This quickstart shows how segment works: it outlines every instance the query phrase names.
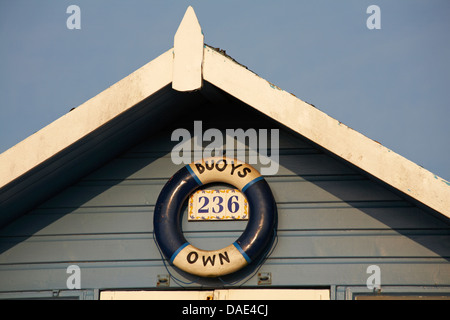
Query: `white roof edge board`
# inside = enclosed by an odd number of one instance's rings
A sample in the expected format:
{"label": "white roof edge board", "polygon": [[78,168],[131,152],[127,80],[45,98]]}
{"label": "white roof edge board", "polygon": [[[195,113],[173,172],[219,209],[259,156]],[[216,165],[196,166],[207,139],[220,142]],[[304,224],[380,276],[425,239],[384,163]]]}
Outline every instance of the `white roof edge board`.
{"label": "white roof edge board", "polygon": [[172,69],[173,59],[172,48],[155,59],[79,106],[4,152],[0,156],[0,189],[4,186],[50,158],[67,147],[81,139],[119,115],[172,82]]}
{"label": "white roof edge board", "polygon": [[270,83],[229,58],[207,46],[204,49],[203,74],[204,80],[209,82],[235,97],[321,146],[336,155],[420,202],[450,218],[450,183],[371,139],[354,130],[302,100]]}

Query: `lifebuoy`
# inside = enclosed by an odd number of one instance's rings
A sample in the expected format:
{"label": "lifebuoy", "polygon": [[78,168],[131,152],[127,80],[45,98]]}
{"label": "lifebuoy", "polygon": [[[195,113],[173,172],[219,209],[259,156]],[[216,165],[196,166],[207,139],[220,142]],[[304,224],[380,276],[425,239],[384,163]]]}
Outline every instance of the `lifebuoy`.
{"label": "lifebuoy", "polygon": [[[276,204],[269,186],[259,172],[251,166],[235,159],[223,158],[208,158],[187,165],[174,174],[164,186],[157,200],[154,213],[154,236],[161,251],[171,264],[189,273],[204,277],[217,277],[232,273],[241,269],[265,253],[268,246],[272,241],[276,226],[277,216]],[[217,250],[201,250],[192,245],[185,239],[181,227],[181,207],[191,193],[201,186],[213,182],[224,182],[236,187],[246,196],[249,207],[249,218],[246,228],[238,239],[227,247]]]}

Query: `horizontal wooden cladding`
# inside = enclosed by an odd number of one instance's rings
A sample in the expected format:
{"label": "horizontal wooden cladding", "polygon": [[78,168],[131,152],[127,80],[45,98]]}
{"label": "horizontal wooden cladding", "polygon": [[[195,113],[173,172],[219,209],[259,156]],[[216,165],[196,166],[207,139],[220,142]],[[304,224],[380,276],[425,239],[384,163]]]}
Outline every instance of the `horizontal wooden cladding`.
{"label": "horizontal wooden cladding", "polygon": [[[389,258],[450,258],[450,231],[437,231],[424,233],[423,231],[405,231],[401,233],[389,230],[379,231],[368,231],[285,231],[279,232],[277,245],[270,257],[284,259],[311,258],[374,258],[378,257]],[[34,236],[29,238],[13,237],[2,239],[0,264],[45,263],[99,261],[162,260],[151,233],[137,234],[70,235],[40,236]],[[241,233],[235,232],[220,233],[216,232],[198,232],[188,235],[188,240],[193,244],[208,250],[219,249],[228,245],[237,239]]]}
{"label": "horizontal wooden cladding", "polygon": [[[295,287],[299,285],[303,286],[327,286],[331,283],[336,283],[336,277],[341,285],[357,285],[365,288],[368,276],[367,267],[371,265],[377,265],[381,268],[383,288],[390,285],[429,285],[435,283],[437,278],[445,280],[440,280],[441,285],[450,285],[450,268],[446,259],[432,258],[426,258],[402,259],[401,263],[396,259],[380,259],[372,258],[352,259],[350,264],[348,259],[331,259],[327,258],[311,259],[268,259],[263,268],[272,272],[272,286],[282,286]],[[77,263],[81,271],[81,288],[155,288],[158,281],[157,275],[169,273],[161,261],[144,261],[125,261],[83,262]],[[0,275],[1,291],[8,291],[27,290],[31,287],[38,289],[67,289],[66,283],[68,275],[65,270],[71,263],[64,262],[55,264],[23,264],[12,267],[0,265]],[[175,270],[171,269],[172,275],[185,283],[177,282],[188,288],[198,288],[199,284],[178,274]],[[247,287],[258,286],[257,277],[245,277],[235,284]],[[209,280],[212,286],[223,286],[224,282],[217,280]],[[176,283],[172,277],[171,287],[180,288]],[[411,274],[415,276],[411,280]]]}
{"label": "horizontal wooden cladding", "polygon": [[[330,177],[331,181],[322,181],[323,177],[319,177],[319,181],[309,181],[299,177],[292,177],[280,178],[274,177],[267,180],[278,203],[303,202],[356,201],[383,201],[402,200],[397,195],[368,180],[351,180],[335,180],[337,177]],[[162,180],[140,180],[112,181],[81,183],[67,189],[42,205],[41,208],[62,207],[70,207],[75,208],[83,206],[135,206],[154,205],[163,186],[166,181]]]}
{"label": "horizontal wooden cladding", "polygon": [[[282,231],[291,230],[358,230],[420,229],[429,230],[450,229],[447,225],[417,208],[408,206],[403,202],[393,201],[395,202],[361,202],[350,204],[339,202],[309,203],[287,203],[278,205],[278,230]],[[125,233],[153,233],[153,206],[126,207],[95,207],[73,208],[46,208],[38,209],[6,227],[0,231],[0,237],[25,237],[33,235],[52,235],[67,234],[71,235]],[[246,225],[247,221],[188,222],[185,214],[183,222],[183,231],[188,232],[204,232],[209,231],[232,232],[242,232]]]}
{"label": "horizontal wooden cladding", "polygon": [[[169,154],[162,157],[143,157],[131,158],[128,156],[115,159],[105,166],[83,179],[85,181],[104,180],[149,179],[168,179],[178,170],[185,165],[183,164],[177,165],[173,163]],[[355,171],[328,156],[324,154],[306,154],[302,153],[294,154],[280,154],[279,159],[279,168],[276,176],[286,176],[290,175],[294,176],[311,175],[337,175],[356,174]],[[255,164],[249,163],[259,171],[263,168],[270,165],[262,165],[259,161]]]}
{"label": "horizontal wooden cladding", "polygon": [[[272,273],[272,286],[366,285],[367,267],[374,264],[381,267],[383,285],[450,285],[450,229],[447,225],[378,184],[357,173],[354,169],[316,149],[305,140],[280,129],[280,167],[277,175],[266,177],[277,201],[278,213],[278,234],[274,250],[261,269]],[[153,212],[156,200],[165,183],[182,165],[174,165],[169,152],[177,142],[170,142],[170,130],[166,130],[121,155],[0,231],[0,291],[16,290],[66,289],[66,267],[74,263],[81,268],[81,288],[151,288],[156,286],[157,275],[170,273],[189,282],[172,268],[166,269],[153,237]],[[203,249],[218,249],[230,244],[240,236],[248,222],[188,222],[185,215],[183,222],[184,236],[192,243]],[[244,286],[257,286],[257,277],[251,277]],[[204,283],[195,282],[185,286],[198,287]],[[255,164],[259,171],[262,165]]]}

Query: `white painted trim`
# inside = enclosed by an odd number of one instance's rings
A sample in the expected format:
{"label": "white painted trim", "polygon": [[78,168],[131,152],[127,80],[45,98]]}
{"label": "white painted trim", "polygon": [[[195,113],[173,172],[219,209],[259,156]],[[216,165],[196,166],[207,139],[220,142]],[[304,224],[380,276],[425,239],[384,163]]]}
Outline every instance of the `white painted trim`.
{"label": "white painted trim", "polygon": [[156,291],[148,290],[143,290],[135,291],[137,290],[121,291],[120,290],[114,291],[107,290],[100,292],[100,300],[211,300],[215,291],[193,291],[189,290],[179,291],[174,291],[170,290],[168,291],[154,290]]}
{"label": "white painted trim", "polygon": [[204,79],[242,101],[295,131],[340,157],[424,204],[450,218],[450,183],[383,146],[377,142],[368,138],[291,94],[268,82],[231,59],[209,47],[205,47],[204,51],[203,72]]}
{"label": "white painted trim", "polygon": [[174,38],[174,52],[173,79],[172,88],[178,91],[192,91],[200,89],[202,85],[202,65],[203,57],[204,37],[199,23],[192,7],[189,6],[179,26]]}
{"label": "white painted trim", "polygon": [[330,300],[330,289],[219,289],[214,291],[214,300],[288,300]]}
{"label": "white painted trim", "polygon": [[100,300],[248,300],[301,300],[330,300],[330,289],[215,289],[217,290],[193,291],[186,290],[182,291],[154,291],[150,290],[132,291],[102,291],[100,294]]}
{"label": "white painted trim", "polygon": [[155,59],[76,108],[14,146],[0,155],[0,189],[4,186],[55,155],[127,110],[172,82],[172,48]]}

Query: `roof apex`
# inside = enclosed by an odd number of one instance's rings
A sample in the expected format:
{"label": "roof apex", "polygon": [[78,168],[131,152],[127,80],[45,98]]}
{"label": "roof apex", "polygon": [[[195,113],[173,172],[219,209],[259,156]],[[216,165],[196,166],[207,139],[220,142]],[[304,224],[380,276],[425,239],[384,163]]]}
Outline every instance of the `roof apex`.
{"label": "roof apex", "polygon": [[200,89],[202,86],[202,67],[203,57],[204,37],[199,23],[193,8],[190,5],[187,9],[174,37],[174,48],[173,53],[174,57],[173,72],[173,77],[172,88],[178,91],[192,91]]}

